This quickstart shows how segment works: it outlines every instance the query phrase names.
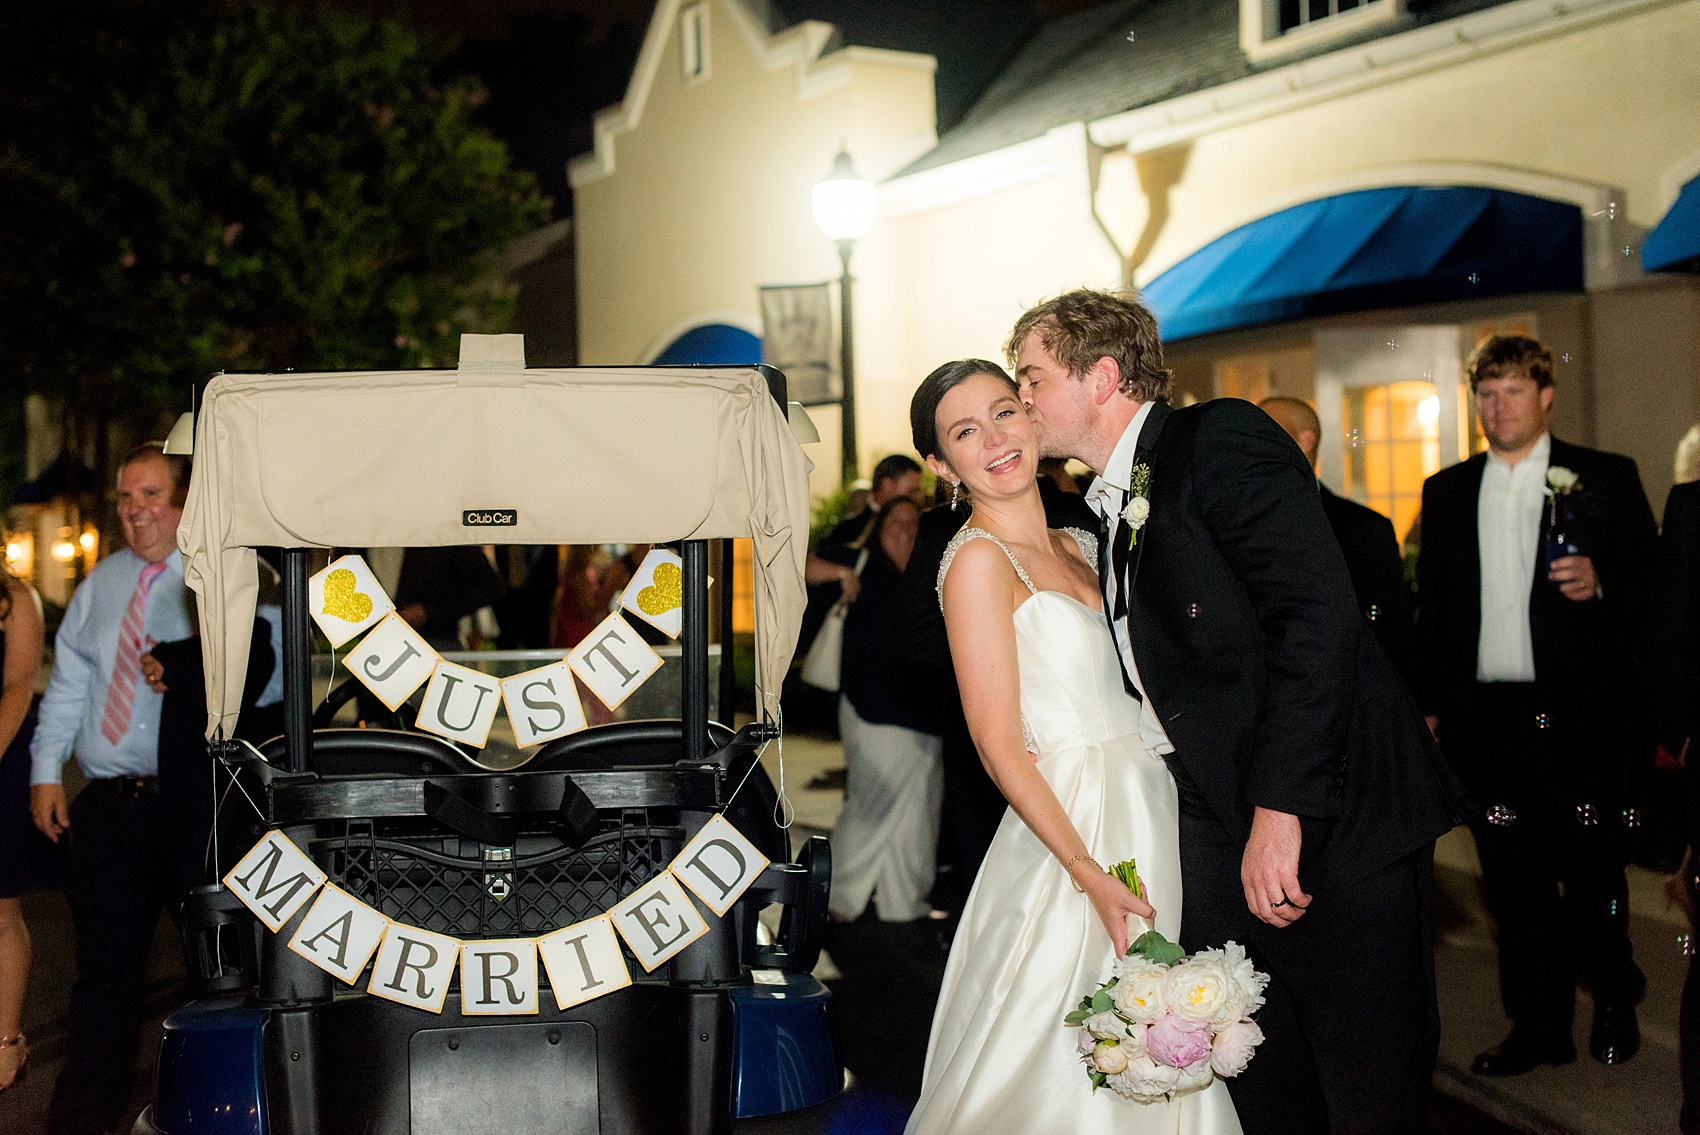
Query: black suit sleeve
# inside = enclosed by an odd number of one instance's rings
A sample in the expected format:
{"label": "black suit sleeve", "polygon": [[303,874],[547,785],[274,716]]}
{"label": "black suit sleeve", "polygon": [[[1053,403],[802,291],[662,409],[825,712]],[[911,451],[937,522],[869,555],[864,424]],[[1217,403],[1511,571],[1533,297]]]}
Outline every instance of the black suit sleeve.
{"label": "black suit sleeve", "polygon": [[1659,546],[1655,615],[1652,622],[1658,731],[1659,739],[1673,755],[1680,753],[1684,742],[1700,731],[1700,624],[1700,490],[1700,483],[1674,486],[1667,500]]}
{"label": "black suit sleeve", "polygon": [[1263,636],[1267,684],[1253,736],[1246,795],[1249,804],[1308,817],[1333,818],[1340,812],[1339,791],[1353,691],[1353,668],[1363,630],[1346,564],[1322,510],[1311,469],[1294,442],[1268,416],[1248,403],[1223,399],[1200,419],[1193,456],[1193,481],[1201,516],[1216,546],[1243,587]]}
{"label": "black suit sleeve", "polygon": [[1410,592],[1404,578],[1404,565],[1392,523],[1384,517],[1377,516],[1364,526],[1362,563],[1356,569],[1363,575],[1361,600],[1367,615],[1372,615],[1371,630],[1402,674],[1408,666],[1411,635],[1411,611]]}

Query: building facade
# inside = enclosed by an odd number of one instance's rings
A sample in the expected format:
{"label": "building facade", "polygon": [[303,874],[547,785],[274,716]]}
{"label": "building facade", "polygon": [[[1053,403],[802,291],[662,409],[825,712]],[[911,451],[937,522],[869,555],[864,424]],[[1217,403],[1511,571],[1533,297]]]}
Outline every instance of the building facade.
{"label": "building facade", "polygon": [[[1461,361],[1482,334],[1511,330],[1539,335],[1560,357],[1556,432],[1637,458],[1656,508],[1670,483],[1673,445],[1700,413],[1700,275],[1642,271],[1639,246],[1700,168],[1700,0],[1509,0],[1505,2],[1174,0],[1109,4],[1046,24],[957,124],[934,141],[927,60],[839,46],[823,24],[772,31],[743,0],[662,1],[626,101],[599,120],[597,152],[575,164],[583,361],[642,363],[695,322],[726,322],[759,336],[757,286],[835,276],[833,251],[808,220],[808,193],[841,143],[881,186],[879,219],[855,250],[857,393],[862,465],[907,445],[907,396],[933,365],[966,354],[998,358],[1006,330],[1026,305],[1076,285],[1143,287],[1162,317],[1180,399],[1286,393],[1313,400],[1324,422],[1323,479],[1410,526],[1423,476],[1478,445],[1461,384]],[[839,462],[829,441],[815,454],[821,493]],[[701,21],[697,73],[680,35]],[[823,438],[837,437],[830,412],[814,411]]]}

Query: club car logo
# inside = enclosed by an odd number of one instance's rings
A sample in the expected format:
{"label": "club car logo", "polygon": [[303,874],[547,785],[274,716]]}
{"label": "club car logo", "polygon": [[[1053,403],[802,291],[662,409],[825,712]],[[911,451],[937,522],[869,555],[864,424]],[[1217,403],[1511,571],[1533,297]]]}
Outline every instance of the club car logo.
{"label": "club car logo", "polygon": [[511,527],[517,525],[517,509],[470,509],[463,511],[463,526],[472,527]]}

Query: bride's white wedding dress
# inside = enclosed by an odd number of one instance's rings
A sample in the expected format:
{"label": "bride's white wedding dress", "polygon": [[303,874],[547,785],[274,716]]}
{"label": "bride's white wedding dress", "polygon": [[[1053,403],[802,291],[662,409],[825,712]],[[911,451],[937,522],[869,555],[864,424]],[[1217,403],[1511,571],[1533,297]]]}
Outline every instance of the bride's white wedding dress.
{"label": "bride's white wedding dress", "polygon": [[[1067,1132],[1154,1135],[1239,1135],[1241,1128],[1222,1080],[1162,1103],[1138,1104],[1091,1085],[1076,1049],[1076,1030],[1064,1027],[1063,1018],[1110,973],[1114,947],[1087,897],[1075,890],[1063,866],[1011,809],[1004,816],[968,898],[950,954],[931,1031],[921,1095],[905,1135],[1060,1135]],[[984,530],[964,528],[948,547],[939,574],[940,590],[957,548],[972,538],[993,539],[1005,552],[1032,595],[1014,612],[1023,728],[1038,767],[1094,856],[1105,865],[1134,857],[1156,912],[1156,928],[1173,941],[1178,938],[1182,901],[1176,789],[1168,769],[1139,741],[1137,704],[1124,690],[1114,642],[1104,615],[1061,592],[1036,590],[1009,549]],[[1069,528],[1089,564],[1097,563],[1096,536]]]}

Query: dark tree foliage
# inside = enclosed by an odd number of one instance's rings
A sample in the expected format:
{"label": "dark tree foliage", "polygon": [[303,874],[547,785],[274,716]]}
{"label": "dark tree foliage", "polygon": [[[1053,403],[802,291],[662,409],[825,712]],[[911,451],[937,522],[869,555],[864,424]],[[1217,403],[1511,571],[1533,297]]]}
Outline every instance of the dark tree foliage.
{"label": "dark tree foliage", "polygon": [[184,409],[190,382],[212,370],[393,368],[453,364],[460,332],[503,330],[514,298],[500,277],[505,244],[546,221],[549,208],[531,175],[512,170],[505,147],[471,120],[485,93],[476,78],[441,78],[439,49],[399,22],[326,9],[271,6],[251,0],[32,0],[0,7],[0,361],[8,400],[35,390],[64,398],[68,446],[104,473],[107,425],[124,417],[152,425],[165,409]]}

